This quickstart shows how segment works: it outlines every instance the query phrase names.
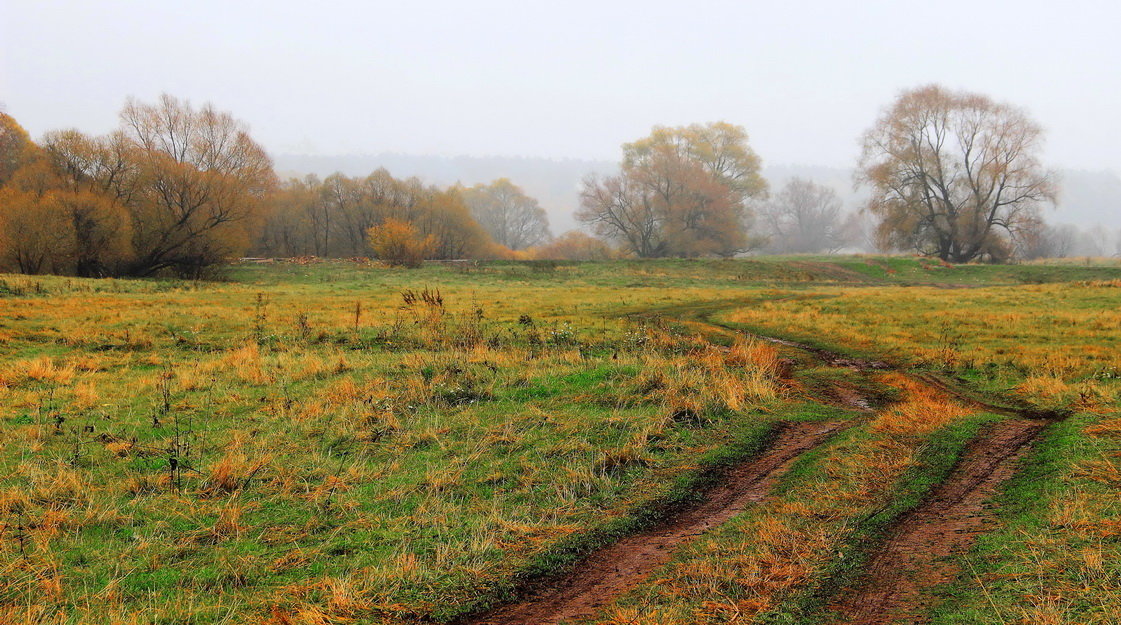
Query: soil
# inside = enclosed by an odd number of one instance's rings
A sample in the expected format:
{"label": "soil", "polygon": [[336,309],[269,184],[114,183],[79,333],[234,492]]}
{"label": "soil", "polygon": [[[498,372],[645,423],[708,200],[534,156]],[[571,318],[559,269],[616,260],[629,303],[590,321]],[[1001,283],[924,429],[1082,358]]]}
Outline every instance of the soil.
{"label": "soil", "polygon": [[[970,443],[958,464],[944,482],[935,487],[922,503],[899,519],[889,532],[885,541],[874,549],[862,575],[855,585],[837,594],[831,606],[837,624],[871,625],[924,622],[923,616],[937,599],[931,588],[954,580],[959,573],[951,558],[968,549],[979,534],[991,530],[995,523],[995,508],[992,502],[1002,484],[1014,475],[1022,458],[1030,451],[1031,444],[1048,423],[1066,417],[1066,411],[994,404],[975,397],[966,396],[937,377],[919,374],[911,378],[952,395],[962,402],[1011,417],[990,426]],[[831,366],[852,368],[861,371],[895,369],[887,363],[847,357],[828,350],[789,340],[758,336],[763,339],[809,352]]]}
{"label": "soil", "polygon": [[[1065,414],[1008,406],[998,406],[964,395],[937,378],[913,377],[952,394],[962,401],[1011,417],[988,426],[971,442],[951,474],[915,508],[902,516],[888,531],[882,543],[873,546],[862,574],[852,586],[836,594],[830,606],[834,623],[862,625],[923,622],[923,616],[937,599],[931,588],[954,580],[959,572],[951,557],[967,550],[979,534],[991,530],[996,521],[993,501],[1001,485],[1015,474],[1019,464],[1045,426]],[[841,422],[784,424],[772,445],[758,456],[729,470],[724,481],[703,495],[702,500],[651,529],[624,539],[592,554],[567,575],[544,581],[523,600],[463,622],[468,625],[554,624],[592,616],[615,599],[643,582],[654,570],[670,561],[674,549],[724,522],[768,496],[774,485],[800,455],[819,445],[848,424]],[[865,371],[894,369],[885,362],[853,358],[793,341],[761,336],[757,337],[811,353],[827,365]],[[852,396],[833,397],[855,409],[869,410],[868,400],[853,390]]]}
{"label": "soil", "polygon": [[472,625],[545,625],[593,615],[613,600],[641,583],[656,569],[671,560],[674,549],[735,516],[751,505],[764,500],[780,478],[800,455],[824,442],[832,435],[849,425],[841,422],[784,423],[772,444],[759,455],[730,469],[720,483],[705,493],[699,503],[679,511],[656,527],[629,537],[592,554],[567,575],[544,586],[521,601],[464,622]]}
{"label": "soil", "polygon": [[969,446],[958,464],[945,481],[936,487],[922,504],[903,516],[889,532],[887,538],[873,553],[861,578],[854,587],[840,593],[831,607],[838,617],[832,622],[862,625],[897,623],[920,623],[934,598],[929,591],[933,587],[953,580],[960,572],[949,557],[967,549],[979,534],[993,528],[995,512],[991,503],[1001,484],[1014,475],[1020,460],[1029,450],[1032,442],[1047,423],[1043,420],[1008,419],[994,424],[981,433]]}

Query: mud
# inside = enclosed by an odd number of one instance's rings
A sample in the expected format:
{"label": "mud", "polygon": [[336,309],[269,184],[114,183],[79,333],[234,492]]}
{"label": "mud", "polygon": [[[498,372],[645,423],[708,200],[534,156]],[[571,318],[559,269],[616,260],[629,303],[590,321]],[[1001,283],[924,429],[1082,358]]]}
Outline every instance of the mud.
{"label": "mud", "polygon": [[832,435],[848,425],[842,422],[785,423],[770,446],[757,456],[729,470],[722,481],[704,494],[700,502],[675,514],[656,527],[629,537],[592,554],[567,575],[546,585],[520,602],[500,608],[490,613],[463,622],[472,625],[552,624],[593,615],[616,598],[640,584],[656,569],[671,560],[674,549],[735,516],[751,505],[767,498],[774,485],[800,455],[823,443]]}
{"label": "mud", "polygon": [[919,623],[935,599],[929,591],[933,587],[953,581],[959,573],[950,556],[967,550],[979,534],[993,529],[996,517],[991,502],[1002,483],[1014,475],[1022,458],[1030,449],[1031,443],[1047,423],[1042,420],[1008,419],[991,425],[972,442],[951,474],[917,507],[901,517],[871,556],[864,573],[854,586],[839,593],[831,607],[835,614],[834,623],[858,624]]}
{"label": "mud", "polygon": [[[940,378],[913,374],[915,380],[944,391],[969,404],[1011,417],[989,426],[970,443],[956,467],[918,506],[900,517],[888,531],[883,542],[874,546],[860,577],[851,586],[835,594],[830,609],[831,622],[864,625],[896,623],[919,623],[937,597],[930,589],[954,580],[959,573],[952,557],[967,550],[979,534],[991,530],[997,521],[993,501],[1003,483],[1014,475],[1022,458],[1047,424],[1066,415],[1012,405],[997,405],[963,393]],[[670,561],[673,550],[766,498],[776,482],[799,456],[826,441],[830,436],[851,423],[785,423],[772,445],[757,457],[730,470],[723,482],[706,493],[700,503],[681,511],[658,526],[593,553],[566,576],[544,582],[523,600],[461,623],[468,625],[554,624],[592,616],[615,599],[643,582],[654,570]],[[806,351],[825,364],[862,371],[897,370],[887,362],[854,358],[798,342],[757,335],[759,339]],[[838,388],[839,395],[831,399],[865,412],[873,407],[858,392]],[[793,361],[785,366],[792,374]]]}

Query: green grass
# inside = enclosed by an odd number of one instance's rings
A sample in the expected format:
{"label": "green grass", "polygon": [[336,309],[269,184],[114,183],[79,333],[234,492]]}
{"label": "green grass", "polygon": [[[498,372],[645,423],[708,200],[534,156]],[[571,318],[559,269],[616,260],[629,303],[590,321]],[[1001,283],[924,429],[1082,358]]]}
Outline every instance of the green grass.
{"label": "green grass", "polygon": [[932,623],[945,624],[1020,622],[1115,623],[1121,594],[1121,550],[1110,528],[1121,516],[1121,507],[1116,496],[1116,485],[1092,477],[1078,467],[1116,454],[1116,441],[1087,436],[1084,431],[1099,421],[1094,415],[1082,413],[1048,427],[1020,472],[1008,483],[998,499],[1000,528],[979,538],[971,552],[960,557],[958,565],[963,572],[957,583],[942,592],[945,601],[932,615]]}
{"label": "green grass", "polygon": [[[0,621],[56,623],[170,623],[363,621],[393,623],[446,619],[513,595],[528,580],[556,573],[588,550],[649,524],[717,477],[723,466],[754,453],[777,420],[863,418],[829,403],[831,388],[852,388],[884,405],[901,398],[898,390],[868,375],[816,366],[801,355],[793,386],[783,390],[764,365],[737,363],[709,344],[732,345],[737,327],[754,327],[941,371],[984,393],[1018,392],[1060,406],[1093,391],[1098,405],[1113,405],[1118,381],[1109,376],[1109,351],[1121,344],[1114,327],[1115,289],[1064,282],[1118,279],[1118,266],[938,267],[914,258],[800,257],[720,261],[679,260],[596,263],[489,263],[396,270],[345,262],[235,265],[224,282],[0,276]],[[885,486],[859,470],[846,488],[881,487],[869,505],[888,507],[851,528],[854,545],[908,506],[957,453],[965,421],[908,443],[927,473],[901,475]],[[1078,462],[1048,468],[1054,494],[1019,514],[1009,505],[1009,528],[1050,518],[1069,484],[1099,496],[1103,459],[1114,461],[1112,439],[1083,435],[1079,429],[1062,450],[1085,450],[1092,477],[1078,477]],[[878,440],[862,430],[800,461],[781,489],[792,503],[843,479],[820,468]],[[788,620],[840,571],[819,567],[782,594],[790,603],[772,609]],[[692,555],[694,563],[718,557],[720,542],[763,520],[752,511]],[[402,290],[439,289],[444,308],[402,305]],[[1066,386],[1021,388],[1043,365]],[[823,527],[809,517],[784,520],[809,536]],[[983,318],[993,313],[1036,312],[1001,326]],[[1021,587],[996,587],[1011,611]],[[976,594],[958,599],[963,614],[980,609]],[[937,363],[941,348],[958,355],[953,367]],[[940,320],[950,311],[956,327],[948,338]],[[1113,509],[1095,502],[1094,519],[1108,518]],[[955,289],[904,286],[921,283],[985,288]],[[1082,531],[1060,527],[1058,545]],[[1058,348],[1074,353],[1061,362],[1048,355]],[[169,456],[188,467],[174,476]],[[872,511],[845,511],[851,521]],[[1026,545],[1006,557],[1023,558]]]}
{"label": "green grass", "polygon": [[[881,542],[892,525],[905,514],[919,505],[928,494],[949,475],[971,441],[984,426],[997,420],[998,416],[981,413],[959,420],[931,433],[918,446],[914,464],[904,472],[881,500],[856,516],[837,524],[837,530],[843,532],[843,539],[831,561],[816,573],[815,580],[779,609],[760,615],[759,623],[820,623],[830,621],[827,603],[837,593],[857,580],[872,550]],[[821,488],[830,480],[822,471],[822,452],[806,456],[794,470],[780,492],[797,495],[797,487]]]}

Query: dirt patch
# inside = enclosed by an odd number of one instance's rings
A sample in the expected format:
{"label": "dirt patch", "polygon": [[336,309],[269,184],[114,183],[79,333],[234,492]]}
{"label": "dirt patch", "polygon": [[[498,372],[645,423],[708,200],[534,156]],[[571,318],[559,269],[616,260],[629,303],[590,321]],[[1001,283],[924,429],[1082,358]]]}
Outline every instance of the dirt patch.
{"label": "dirt patch", "polygon": [[891,370],[892,366],[882,361],[870,360],[845,356],[828,350],[792,340],[758,334],[749,334],[748,335],[763,341],[794,348],[812,354],[822,362],[828,365],[841,368],[847,368],[862,371]]}
{"label": "dirt patch", "polygon": [[522,601],[463,622],[471,625],[555,624],[567,620],[594,615],[599,609],[642,582],[656,569],[669,561],[675,548],[734,517],[749,506],[765,499],[778,480],[801,454],[819,445],[848,424],[842,422],[784,423],[771,445],[758,456],[729,470],[721,483],[706,492],[698,504],[682,510],[656,527],[627,538],[592,554],[569,574],[545,586]]}
{"label": "dirt patch", "polygon": [[788,266],[793,269],[804,271],[815,280],[824,281],[832,281],[846,283],[865,283],[882,282],[883,279],[874,278],[864,273],[841,266],[831,262],[809,261],[789,261]]}
{"label": "dirt patch", "polygon": [[841,592],[831,607],[838,617],[832,622],[861,625],[922,622],[922,616],[932,605],[931,587],[952,581],[959,572],[949,557],[967,549],[979,534],[992,529],[996,519],[991,503],[1001,484],[1014,475],[1020,460],[1030,449],[1031,443],[1046,425],[1044,421],[1012,418],[993,424],[972,441],[958,464],[945,481],[936,487],[922,504],[902,517],[890,531],[885,541],[870,558],[863,575],[854,587]]}

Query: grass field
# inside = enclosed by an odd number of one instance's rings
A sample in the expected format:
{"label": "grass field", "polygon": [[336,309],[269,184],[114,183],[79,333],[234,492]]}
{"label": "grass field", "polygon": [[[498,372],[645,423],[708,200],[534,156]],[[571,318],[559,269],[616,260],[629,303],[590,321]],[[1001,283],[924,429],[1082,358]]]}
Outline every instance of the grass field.
{"label": "grass field", "polygon": [[1048,429],[1021,474],[1012,481],[1000,499],[1002,526],[979,540],[974,551],[962,557],[967,574],[945,592],[948,602],[936,612],[935,623],[1113,623],[1121,609],[1121,507],[1117,489],[1121,484],[1121,310],[1121,280],[1100,280],[1055,284],[963,290],[916,288],[901,294],[863,288],[821,291],[817,298],[776,301],[727,313],[727,320],[832,345],[959,377],[979,391],[1023,398],[1037,405],[1071,410],[1074,415]]}
{"label": "grass field", "polygon": [[[1070,411],[1072,416],[1047,428],[1019,473],[999,493],[999,522],[958,558],[962,575],[938,589],[928,615],[937,623],[1109,623],[1121,609],[1121,472],[1121,265],[953,266],[908,258],[850,257],[708,261],[447,264],[402,271],[353,262],[240,265],[222,282],[132,281],[0,276],[0,623],[406,623],[450,621],[518,596],[527,580],[546,579],[600,546],[649,525],[720,479],[721,469],[756,454],[780,422],[843,420],[845,431],[795,461],[767,499],[676,552],[673,560],[591,620],[605,623],[816,622],[829,614],[829,596],[859,573],[867,546],[947,475],[980,429],[1004,417],[914,382],[913,372],[930,373],[975,396]],[[802,351],[752,338],[740,330],[790,338],[891,363],[896,369],[868,371],[817,361]]]}

